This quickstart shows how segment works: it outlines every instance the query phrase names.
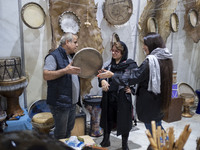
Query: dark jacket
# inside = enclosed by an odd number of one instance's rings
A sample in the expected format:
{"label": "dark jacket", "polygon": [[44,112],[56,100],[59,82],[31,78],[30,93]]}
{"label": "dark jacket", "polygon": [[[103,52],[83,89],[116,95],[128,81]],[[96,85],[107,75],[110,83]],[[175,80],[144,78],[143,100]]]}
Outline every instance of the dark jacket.
{"label": "dark jacket", "polygon": [[[116,107],[117,105],[117,120],[116,125],[117,131],[117,135],[126,134],[131,130],[132,126],[132,101],[131,94],[126,94],[123,86],[119,87],[119,85],[117,82],[113,82],[112,79],[104,79],[106,80],[107,80],[110,85],[108,92],[104,92],[103,90],[103,94],[101,104],[102,111],[101,114],[100,125],[104,130],[104,132],[109,132],[108,129],[108,123],[109,121],[108,116],[109,102],[108,98],[110,98],[115,97],[115,98],[117,102]],[[121,60],[119,64],[115,64],[115,60],[112,60],[110,64],[106,67],[104,68],[110,70],[115,73],[120,74],[122,75],[125,71],[125,70],[129,68],[129,69],[137,67],[137,66],[136,62],[130,59],[127,60],[128,53],[128,49],[126,48],[125,47],[125,51]],[[101,86],[101,82],[103,79],[99,79],[99,86]]]}
{"label": "dark jacket", "polygon": [[[160,94],[156,95],[152,92],[147,91],[148,87],[149,75],[149,62],[147,58],[137,69],[133,69],[130,77],[129,78],[129,83],[130,85],[134,84],[138,84],[138,87],[136,93],[136,109],[137,115],[139,120],[145,123],[151,123],[152,120],[158,121],[162,120],[162,119],[164,115],[162,111],[161,110],[161,96]],[[114,75],[113,78],[119,78],[118,75]]]}
{"label": "dark jacket", "polygon": [[[65,75],[61,77],[54,80],[48,80],[47,82],[48,86],[47,93],[47,104],[54,105],[52,106],[57,106],[61,108],[66,108],[71,107],[72,103],[72,82],[71,75],[69,74],[65,74]],[[50,53],[55,59],[57,64],[57,70],[64,68],[69,64],[69,62],[65,49],[63,49],[60,45],[57,49]]]}

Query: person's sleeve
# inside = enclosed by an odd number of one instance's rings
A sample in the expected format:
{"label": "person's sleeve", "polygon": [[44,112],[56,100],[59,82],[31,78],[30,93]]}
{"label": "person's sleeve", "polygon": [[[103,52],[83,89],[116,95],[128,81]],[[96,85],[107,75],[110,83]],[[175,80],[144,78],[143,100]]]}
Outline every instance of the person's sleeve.
{"label": "person's sleeve", "polygon": [[[106,80],[107,82],[107,78],[101,78],[103,79],[98,78],[98,84],[99,82],[98,86],[101,87],[102,87],[101,82],[102,80]],[[107,70],[108,68],[108,66],[105,66],[107,67],[103,68]]]}
{"label": "person's sleeve", "polygon": [[129,80],[128,78],[129,85],[134,85],[139,83],[147,79],[149,75],[149,63],[147,58],[139,67],[131,70]]}
{"label": "person's sleeve", "polygon": [[44,70],[50,70],[51,71],[56,70],[57,66],[55,58],[51,55],[48,55],[45,60],[44,65],[43,71]]}
{"label": "person's sleeve", "polygon": [[148,60],[145,60],[141,65],[140,67],[128,70],[124,73],[122,74],[124,75],[115,73],[113,77],[112,76],[113,81],[119,84],[119,85],[126,86],[135,85],[144,80],[147,78],[149,73],[148,72],[149,67]]}

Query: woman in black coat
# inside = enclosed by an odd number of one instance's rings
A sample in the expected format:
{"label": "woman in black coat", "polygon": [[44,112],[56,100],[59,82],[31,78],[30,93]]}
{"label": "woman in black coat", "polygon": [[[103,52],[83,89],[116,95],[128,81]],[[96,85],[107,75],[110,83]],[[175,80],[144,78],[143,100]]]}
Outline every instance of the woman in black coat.
{"label": "woman in black coat", "polygon": [[162,38],[159,34],[155,33],[148,33],[144,38],[144,46],[143,48],[144,52],[147,56],[141,65],[136,69],[129,70],[131,75],[128,77],[119,75],[110,71],[102,70],[105,72],[98,74],[98,78],[109,78],[120,83],[126,79],[129,83],[129,85],[138,84],[136,95],[136,110],[138,118],[140,121],[144,122],[146,128],[152,132],[151,121],[156,121],[156,126],[162,126],[161,121],[163,119],[165,110],[169,107],[171,99],[172,87],[172,78],[173,68],[172,55],[165,46],[164,42]]}
{"label": "woman in black coat", "polygon": [[[101,104],[102,111],[101,113],[100,126],[103,128],[104,132],[104,136],[103,141],[99,144],[103,147],[107,147],[110,146],[110,141],[109,139],[111,130],[116,129],[117,131],[117,135],[122,135],[122,146],[123,150],[127,150],[128,149],[127,140],[128,142],[129,131],[131,130],[132,126],[132,106],[131,89],[125,84],[121,86],[120,87],[118,83],[114,82],[110,79],[102,78],[103,79],[99,79],[99,86],[102,87],[103,93]],[[126,45],[121,41],[120,41],[113,44],[111,50],[112,54],[112,58],[110,63],[109,64],[105,69],[121,75],[125,72],[126,69],[136,68],[137,64],[133,60],[129,59],[127,59],[128,55],[128,50]]]}

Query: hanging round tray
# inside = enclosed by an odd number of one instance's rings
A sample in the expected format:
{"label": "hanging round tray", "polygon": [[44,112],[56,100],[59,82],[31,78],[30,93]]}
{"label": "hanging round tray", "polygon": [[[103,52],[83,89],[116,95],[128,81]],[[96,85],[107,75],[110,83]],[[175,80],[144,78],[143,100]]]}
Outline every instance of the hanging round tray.
{"label": "hanging round tray", "polygon": [[80,20],[74,12],[68,11],[66,11],[62,13],[59,17],[59,24],[63,32],[70,32],[74,34],[77,34],[79,32],[80,28]]}

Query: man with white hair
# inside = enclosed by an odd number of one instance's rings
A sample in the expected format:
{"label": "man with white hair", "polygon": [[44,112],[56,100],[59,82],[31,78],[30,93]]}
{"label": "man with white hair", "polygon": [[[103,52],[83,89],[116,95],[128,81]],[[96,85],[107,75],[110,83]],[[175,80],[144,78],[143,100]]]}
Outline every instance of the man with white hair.
{"label": "man with white hair", "polygon": [[78,46],[77,40],[78,36],[74,34],[70,33],[65,33],[62,37],[60,41],[60,46],[56,49],[48,54],[45,58],[45,62],[43,70],[43,77],[47,82],[48,87],[47,92],[47,103],[49,106],[54,119],[55,125],[54,136],[56,139],[69,138],[71,135],[71,131],[74,126],[76,114],[76,105],[80,98],[80,83],[77,75],[81,72],[79,67],[72,66],[72,58]]}

